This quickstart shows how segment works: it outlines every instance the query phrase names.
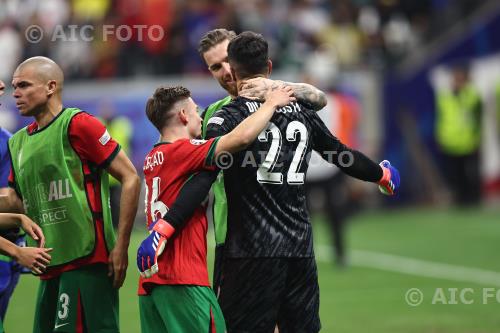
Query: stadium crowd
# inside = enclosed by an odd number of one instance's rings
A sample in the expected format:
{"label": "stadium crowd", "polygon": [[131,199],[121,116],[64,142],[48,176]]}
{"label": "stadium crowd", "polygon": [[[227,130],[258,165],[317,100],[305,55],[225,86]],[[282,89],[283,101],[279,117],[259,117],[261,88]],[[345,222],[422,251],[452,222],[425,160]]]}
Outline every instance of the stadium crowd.
{"label": "stadium crowd", "polygon": [[[197,42],[204,32],[216,27],[224,27],[239,32],[246,30],[256,31],[265,35],[276,54],[272,54],[275,69],[300,70],[308,56],[313,55],[317,61],[325,61],[339,69],[366,66],[385,68],[392,66],[408,54],[436,36],[436,31],[464,16],[481,2],[466,0],[278,0],[249,0],[245,1],[225,0],[182,1],[164,0],[44,0],[0,0],[0,48],[3,60],[0,66],[0,79],[8,79],[20,60],[37,55],[47,56],[59,63],[69,79],[128,77],[142,75],[197,74],[206,76],[206,70],[196,51]],[[114,35],[103,37],[102,29],[107,25],[132,27],[136,25],[161,26],[165,34],[161,40],[145,39],[139,42],[139,32],[135,29],[130,39],[123,43]],[[27,40],[29,29],[35,25],[40,28],[40,40],[34,43]],[[71,29],[81,32],[85,38],[72,38]],[[87,25],[93,26],[91,30],[81,31]]]}

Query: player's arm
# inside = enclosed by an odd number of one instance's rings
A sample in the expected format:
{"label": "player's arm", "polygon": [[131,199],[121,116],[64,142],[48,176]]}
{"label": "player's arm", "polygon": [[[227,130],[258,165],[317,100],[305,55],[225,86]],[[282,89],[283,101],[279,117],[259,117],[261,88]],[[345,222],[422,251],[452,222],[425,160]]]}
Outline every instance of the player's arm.
{"label": "player's arm", "polygon": [[118,237],[114,248],[110,252],[108,264],[108,274],[113,276],[113,284],[117,289],[123,284],[128,264],[128,256],[127,252],[133,223],[137,209],[140,184],[140,180],[133,165],[126,155],[120,148],[117,142],[113,140],[104,126],[98,119],[86,113],[82,112],[73,117],[69,129],[69,135],[71,144],[82,160],[87,160],[99,166],[99,168],[107,170],[111,175],[121,183],[122,187],[122,193],[120,201],[120,216],[118,228]]}
{"label": "player's arm", "polygon": [[137,210],[140,190],[140,179],[132,163],[123,151],[120,151],[111,163],[107,170],[111,175],[121,183],[122,187],[120,202],[120,211],[118,227],[118,234],[115,246],[111,252],[109,258],[109,275],[113,274],[114,278],[113,284],[116,289],[122,286],[126,275],[126,271],[128,264],[128,256],[127,252],[130,241],[130,237]]}
{"label": "player's arm", "polygon": [[33,221],[27,216],[23,214],[9,213],[0,213],[0,229],[22,228],[28,235],[38,242],[39,247],[44,247],[45,243],[45,238],[43,233],[40,227]]}
{"label": "player's arm", "polygon": [[10,188],[4,188],[2,189],[2,193],[0,196],[0,212],[4,212],[21,213],[23,212],[23,207],[22,203],[14,189]]}
{"label": "player's arm", "polygon": [[20,247],[6,239],[0,236],[0,253],[8,256],[12,258],[20,264],[25,267],[29,269],[36,274],[42,274],[45,270],[51,259],[49,252],[51,252],[53,248]]}
{"label": "player's arm", "polygon": [[225,152],[233,153],[244,149],[251,144],[266,127],[269,121],[277,108],[282,107],[296,100],[293,96],[293,90],[289,87],[283,87],[268,91],[265,97],[265,101],[258,110],[244,120],[230,132],[222,136],[218,141],[215,150],[215,156]]}
{"label": "player's arm", "polygon": [[313,110],[318,111],[324,108],[327,104],[327,99],[325,93],[310,84],[302,83],[294,83],[277,80],[273,80],[265,78],[252,78],[254,79],[245,80],[238,95],[244,97],[251,99],[264,100],[265,98],[265,94],[270,90],[274,90],[281,87],[292,87],[294,95],[298,101],[308,106]]}
{"label": "player's arm", "polygon": [[392,166],[389,162],[384,160],[379,165],[362,153],[345,145],[329,131],[320,118],[315,114],[311,114],[311,118],[313,125],[313,149],[317,151],[327,162],[334,164],[345,173],[350,176],[362,180],[377,183],[381,192],[387,195],[393,195],[399,186],[400,181],[398,170]]}

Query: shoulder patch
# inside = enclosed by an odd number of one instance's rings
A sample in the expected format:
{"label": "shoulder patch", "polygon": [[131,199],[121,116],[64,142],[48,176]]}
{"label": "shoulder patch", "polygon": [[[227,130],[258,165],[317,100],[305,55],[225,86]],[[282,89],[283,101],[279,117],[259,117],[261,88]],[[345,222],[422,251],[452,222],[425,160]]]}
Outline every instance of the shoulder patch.
{"label": "shoulder patch", "polygon": [[224,118],[218,117],[211,117],[208,122],[207,125],[209,124],[213,124],[222,125],[223,121],[224,123]]}
{"label": "shoulder patch", "polygon": [[99,141],[103,146],[107,144],[111,138],[110,134],[109,134],[108,130],[106,130],[103,135],[99,138]]}
{"label": "shoulder patch", "polygon": [[207,140],[193,139],[191,139],[190,142],[191,144],[196,145],[201,145],[207,142]]}

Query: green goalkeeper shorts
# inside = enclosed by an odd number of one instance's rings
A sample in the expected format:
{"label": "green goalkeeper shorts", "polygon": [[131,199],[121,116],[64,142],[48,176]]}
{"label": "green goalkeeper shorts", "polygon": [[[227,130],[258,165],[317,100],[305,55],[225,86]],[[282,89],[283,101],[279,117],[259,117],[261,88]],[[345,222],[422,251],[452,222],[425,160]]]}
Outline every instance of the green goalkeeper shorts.
{"label": "green goalkeeper shorts", "polygon": [[213,290],[209,287],[177,285],[160,285],[153,288],[150,295],[142,296],[139,297],[141,328],[142,333],[156,333],[160,332],[175,333],[195,333],[199,332],[222,333],[226,331],[224,319]]}
{"label": "green goalkeeper shorts", "polygon": [[119,333],[119,323],[118,290],[112,287],[112,279],[107,276],[107,266],[102,264],[96,264],[65,272],[55,278],[47,280],[41,280],[38,292],[33,333],[40,333],[65,332],[78,333]]}

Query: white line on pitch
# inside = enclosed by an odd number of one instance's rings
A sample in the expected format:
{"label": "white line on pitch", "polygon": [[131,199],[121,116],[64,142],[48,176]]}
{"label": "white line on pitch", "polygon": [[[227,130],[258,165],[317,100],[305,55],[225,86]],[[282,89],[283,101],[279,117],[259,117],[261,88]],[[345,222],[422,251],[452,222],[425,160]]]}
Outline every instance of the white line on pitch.
{"label": "white line on pitch", "polygon": [[[419,276],[444,279],[453,281],[468,282],[491,286],[500,286],[500,273],[481,269],[428,261],[406,257],[376,252],[360,250],[350,250],[349,263],[355,266],[367,267],[389,271]],[[330,246],[319,245],[315,247],[316,257],[318,261],[331,261],[333,250]]]}

